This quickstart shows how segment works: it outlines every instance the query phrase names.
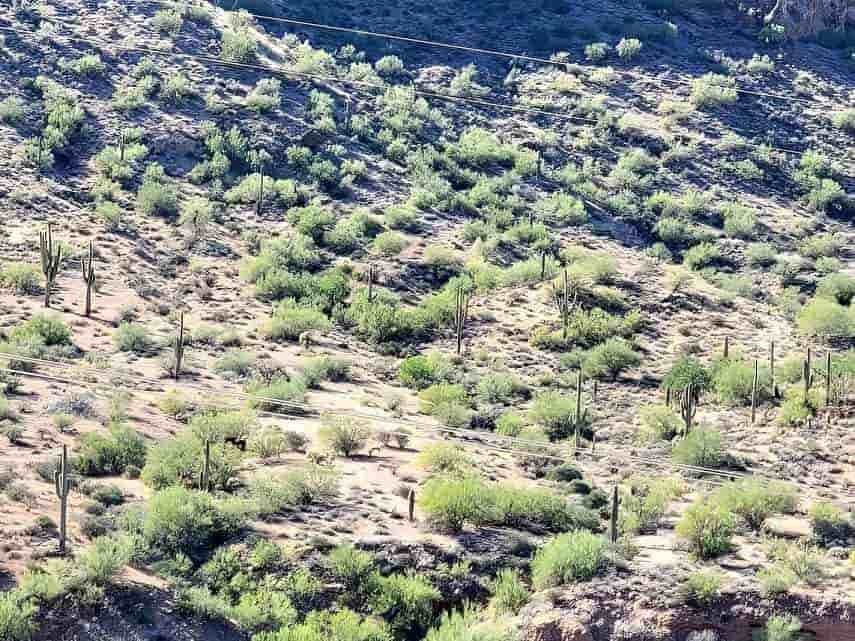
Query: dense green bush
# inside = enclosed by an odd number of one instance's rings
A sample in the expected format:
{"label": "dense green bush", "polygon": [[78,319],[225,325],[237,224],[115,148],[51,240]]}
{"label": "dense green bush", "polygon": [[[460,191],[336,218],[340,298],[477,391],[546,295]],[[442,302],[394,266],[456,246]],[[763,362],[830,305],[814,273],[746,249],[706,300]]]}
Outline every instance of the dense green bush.
{"label": "dense green bush", "polygon": [[376,577],[374,591],[371,596],[369,606],[373,613],[386,619],[392,631],[399,635],[408,636],[423,632],[434,618],[434,606],[441,596],[440,592],[425,578],[414,572],[403,574],[395,574],[385,577]]}
{"label": "dense green bush", "polygon": [[640,439],[644,442],[653,442],[661,440],[670,441],[684,430],[685,426],[679,414],[671,408],[665,405],[649,405],[642,408],[640,412],[641,427],[638,433]]}
{"label": "dense green bush", "polygon": [[458,477],[468,476],[473,470],[473,462],[466,452],[457,446],[449,443],[434,443],[424,448],[416,458],[416,464],[425,469],[432,475],[438,475]]}
{"label": "dense green bush", "polygon": [[312,464],[292,471],[282,477],[264,476],[255,477],[249,484],[249,494],[259,514],[263,516],[279,513],[284,509],[326,503],[338,494],[340,475],[335,469],[325,466]]}
{"label": "dense green bush", "polygon": [[315,308],[302,305],[291,299],[286,299],[277,305],[270,320],[261,329],[262,335],[266,338],[277,341],[287,340],[296,341],[304,332],[317,331],[321,332],[328,331],[331,327],[331,322],[323,313]]}
{"label": "dense green bush", "polygon": [[140,468],[145,464],[147,448],[143,437],[131,427],[121,424],[111,424],[108,436],[93,431],[83,435],[77,454],[73,460],[75,470],[80,474],[96,476],[101,475],[115,475],[124,473],[127,468],[132,467]]}
{"label": "dense green bush", "polygon": [[635,57],[641,50],[643,46],[639,40],[635,38],[622,38],[615,48],[620,58],[629,60]]}
{"label": "dense green bush", "polygon": [[537,552],[532,562],[532,581],[535,588],[541,590],[573,582],[591,579],[609,565],[609,558],[606,541],[603,537],[584,530],[578,530],[554,537],[545,543]]}
{"label": "dense green bush", "polygon": [[0,285],[11,288],[18,294],[32,295],[40,292],[41,271],[35,266],[25,263],[6,263],[0,273]]}
{"label": "dense green bush", "polygon": [[698,108],[715,107],[732,104],[737,101],[738,96],[735,79],[712,73],[708,73],[692,81],[691,100]]}
{"label": "dense green bush", "polygon": [[640,356],[625,339],[611,338],[605,342],[592,348],[588,353],[583,363],[583,370],[587,377],[606,378],[615,381],[621,373],[628,369],[638,366],[642,360]]}
{"label": "dense green bush", "polygon": [[14,328],[9,337],[12,342],[23,343],[34,340],[47,346],[64,345],[71,345],[72,335],[71,331],[58,314],[38,313]]}
{"label": "dense green bush", "polygon": [[737,203],[729,203],[723,207],[722,212],[724,219],[724,233],[732,238],[751,239],[756,235],[757,217],[753,209]]}
{"label": "dense green bush", "polygon": [[846,308],[835,301],[825,298],[817,297],[808,302],[798,313],[797,321],[800,331],[805,335],[828,339],[852,337],[855,333],[855,307]]}
{"label": "dense green bush", "polygon": [[[732,358],[720,360],[713,368],[713,389],[721,402],[732,406],[751,404],[754,374],[754,367],[752,363]],[[770,397],[771,388],[771,375],[768,367],[764,364],[758,367],[758,403]]]}
{"label": "dense green bush", "polygon": [[680,464],[715,468],[721,465],[725,455],[723,447],[721,434],[715,429],[699,426],[690,431],[685,437],[675,444],[672,450],[672,457]]}
{"label": "dense green bush", "polygon": [[151,553],[172,556],[179,553],[192,557],[197,557],[238,530],[243,525],[244,515],[233,506],[216,500],[209,494],[180,487],[171,487],[157,492],[150,499],[138,524],[134,525],[143,543]]}
{"label": "dense green bush", "polygon": [[676,533],[687,542],[690,552],[698,558],[703,559],[713,558],[727,552],[731,549],[731,538],[735,532],[736,518],[734,514],[716,501],[709,498],[701,498],[689,507],[684,513],[676,528]]}
{"label": "dense green bush", "polygon": [[328,356],[321,356],[307,360],[303,365],[302,376],[307,386],[311,389],[317,389],[321,383],[326,381],[339,382],[348,380],[350,376],[351,363],[347,360]]}
{"label": "dense green bush", "polygon": [[432,525],[455,532],[460,532],[467,523],[476,527],[495,520],[495,509],[489,500],[489,488],[481,481],[473,477],[468,477],[463,479],[455,479],[435,478],[428,481],[418,496],[419,506]]}
{"label": "dense green bush", "polygon": [[[149,450],[145,466],[142,470],[142,478],[146,485],[155,489],[161,489],[177,485],[188,487],[199,487],[204,461],[204,443],[192,430],[187,430],[170,439],[159,442]],[[227,488],[232,480],[236,478],[242,457],[241,452],[231,445],[214,441],[210,447],[209,480],[213,488]]]}
{"label": "dense green bush", "polygon": [[829,502],[819,502],[812,505],[809,512],[809,517],[811,522],[813,538],[818,544],[826,547],[837,541],[846,539],[853,531],[852,525],[843,510]]}
{"label": "dense green bush", "polygon": [[517,570],[510,568],[504,568],[499,571],[491,585],[490,609],[498,615],[516,615],[519,611],[529,600],[530,593]]}
{"label": "dense green bush", "polygon": [[696,359],[689,356],[683,356],[674,364],[668,374],[663,378],[662,387],[675,393],[679,393],[686,389],[691,384],[697,392],[702,393],[710,388],[712,381],[712,375],[703,364]]}
{"label": "dense green bush", "polygon": [[817,284],[816,295],[822,297],[831,299],[843,306],[849,306],[855,297],[855,278],[843,273],[837,272],[826,275]]}
{"label": "dense green bush", "polygon": [[336,612],[329,610],[311,612],[301,624],[284,626],[275,632],[263,632],[254,636],[252,641],[391,641],[392,637],[384,624],[373,619],[363,618],[358,614],[350,610],[344,609]]}
{"label": "dense green bush", "polygon": [[149,215],[172,216],[176,215],[179,209],[178,192],[176,187],[166,175],[162,167],[156,163],[152,163],[147,167],[141,184],[137,192],[137,207],[141,213]]}
{"label": "dense green bush", "polygon": [[340,544],[327,555],[327,565],[334,578],[342,583],[344,587],[344,597],[349,607],[361,608],[370,594],[371,589],[370,578],[374,571],[375,561],[371,553],[359,550],[348,544]]}
{"label": "dense green bush", "polygon": [[802,628],[799,619],[791,615],[789,616],[773,616],[767,622],[765,628],[760,635],[762,641],[796,641]]}
{"label": "dense green bush", "polygon": [[721,250],[714,242],[702,242],[692,247],[683,254],[683,264],[688,268],[692,270],[699,270],[715,263],[721,258]]}
{"label": "dense green bush", "polygon": [[653,479],[642,477],[632,477],[627,491],[622,491],[620,501],[622,506],[620,511],[618,527],[621,534],[631,536],[651,528],[657,528],[671,501],[679,497],[683,490],[682,484],[670,478]]}
{"label": "dense green bush", "polygon": [[531,417],[535,422],[543,427],[550,440],[559,440],[574,435],[575,431],[584,429],[589,424],[584,416],[577,422],[576,413],[576,402],[574,397],[567,396],[555,391],[548,391],[540,394],[535,398],[531,411]]}
{"label": "dense green bush", "polygon": [[148,352],[154,347],[154,342],[149,331],[145,326],[126,322],[122,322],[114,333],[113,340],[118,351],[125,352],[133,352],[137,354],[142,355]]}
{"label": "dense green bush", "polygon": [[28,641],[37,629],[35,618],[37,607],[21,590],[0,591],[0,638],[10,641]]}
{"label": "dense green bush", "polygon": [[726,485],[716,492],[714,498],[724,508],[732,512],[745,521],[748,526],[756,532],[760,531],[766,519],[776,513],[791,513],[796,509],[797,499],[794,488],[784,483],[768,483],[753,479],[749,479],[740,482]]}
{"label": "dense green bush", "polygon": [[250,406],[259,410],[276,412],[282,409],[281,402],[292,403],[304,403],[307,387],[305,380],[299,376],[288,378],[284,376],[278,376],[273,378],[268,382],[261,380],[252,381],[247,387],[250,397]]}
{"label": "dense green bush", "polygon": [[413,389],[421,390],[439,382],[448,382],[453,372],[453,366],[448,358],[439,352],[430,352],[429,354],[409,357],[403,360],[399,366],[398,375],[402,384]]}

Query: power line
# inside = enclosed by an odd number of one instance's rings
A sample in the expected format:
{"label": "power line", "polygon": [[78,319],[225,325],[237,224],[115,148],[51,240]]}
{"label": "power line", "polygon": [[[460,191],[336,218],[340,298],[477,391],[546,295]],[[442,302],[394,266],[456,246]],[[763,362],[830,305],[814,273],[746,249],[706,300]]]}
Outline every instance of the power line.
{"label": "power line", "polygon": [[[101,48],[117,48],[130,52],[135,52],[169,58],[181,58],[198,61],[225,68],[252,71],[259,71],[279,76],[343,84],[366,90],[385,90],[397,85],[391,85],[318,74],[275,68],[264,65],[226,61],[214,57],[180,52],[172,52],[96,40],[79,36],[54,33],[50,36],[84,43]],[[578,123],[600,125],[601,120],[541,109],[460,96],[419,89],[412,85],[400,85],[415,95],[455,103],[468,104],[487,109],[503,110],[530,114]],[[744,143],[742,147],[773,151],[794,156],[801,156],[804,152],[796,150],[756,143]],[[0,27],[0,32],[4,31],[21,35],[39,36],[38,32],[7,27]]]}
{"label": "power line", "polygon": [[[567,63],[530,55],[467,46],[406,36],[338,26],[247,12],[254,19],[269,21],[323,30],[348,33],[356,35],[399,41],[406,43],[460,51],[503,58],[508,60],[532,62],[565,68],[569,67]],[[738,93],[805,104],[813,104],[824,106],[818,101],[775,93],[736,88]],[[613,73],[660,82],[692,86],[692,81],[674,78],[665,78],[635,71],[611,69]],[[177,3],[167,0],[153,0],[159,4],[175,7]]]}
{"label": "power line", "polygon": [[[432,425],[411,420],[346,411],[333,407],[321,407],[244,393],[219,390],[218,393],[244,400],[254,400],[304,413],[313,412],[411,426],[415,429],[434,432],[460,439],[474,439],[494,448],[503,448],[488,441],[492,439],[511,444],[504,447],[510,453],[572,463],[573,458],[552,455],[543,450],[561,448],[559,445],[466,429]],[[629,462],[661,468],[667,468],[693,474],[705,474],[730,481],[756,478],[766,482],[781,482],[797,487],[828,491],[827,487],[791,481],[752,470],[745,474],[724,471],[712,468],[675,463],[671,460],[652,457],[642,457],[613,453],[593,452],[587,449],[567,444],[565,448],[574,456],[583,455],[610,460],[614,459],[622,463]],[[53,366],[70,367],[104,373],[94,368],[87,368],[77,364],[24,357],[0,352],[0,357],[11,357],[24,362],[43,363]],[[131,374],[119,373],[121,377],[138,380],[150,385],[163,385],[162,381]],[[209,389],[197,384],[184,385],[204,393],[212,393]],[[837,494],[855,500],[855,493],[840,489]],[[6,368],[0,370],[27,376],[28,372]],[[293,415],[267,411],[271,415],[295,418]],[[77,386],[81,381],[68,379],[57,379]],[[45,377],[37,373],[35,377]]]}

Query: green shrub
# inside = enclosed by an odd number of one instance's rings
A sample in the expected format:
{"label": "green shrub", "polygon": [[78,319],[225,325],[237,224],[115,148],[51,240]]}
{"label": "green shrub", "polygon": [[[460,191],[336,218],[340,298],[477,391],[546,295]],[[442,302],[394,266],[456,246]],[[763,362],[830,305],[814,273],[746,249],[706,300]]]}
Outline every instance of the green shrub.
{"label": "green shrub", "polygon": [[812,505],[809,512],[809,517],[811,522],[813,538],[820,545],[827,547],[836,541],[845,540],[852,531],[852,526],[842,510],[830,502],[819,502]]}
{"label": "green shrub", "polygon": [[497,372],[483,375],[478,382],[476,389],[476,394],[481,402],[491,404],[507,404],[511,402],[514,397],[524,394],[528,389],[516,377],[510,374]]}
{"label": "green shrub", "polygon": [[840,305],[848,307],[855,297],[855,278],[847,274],[838,272],[829,274],[821,279],[817,285],[816,296],[826,298],[836,301]]}
{"label": "green shrub", "polygon": [[721,465],[724,457],[721,434],[715,429],[704,427],[696,427],[682,439],[673,446],[672,453],[674,460],[681,464],[705,467],[717,467]]}
{"label": "green shrub", "polygon": [[776,513],[791,513],[795,510],[797,503],[797,498],[793,488],[783,483],[767,483],[752,479],[748,479],[735,483],[726,485],[716,492],[715,497],[722,507],[743,519],[748,526],[756,532],[760,531],[767,518]]}
{"label": "green shrub", "polygon": [[759,591],[761,595],[768,598],[782,593],[786,593],[798,582],[798,578],[792,571],[785,567],[776,564],[772,566],[759,569],[756,575],[760,585]]}
{"label": "green shrub", "polygon": [[679,414],[671,408],[665,405],[649,405],[642,408],[640,413],[641,427],[638,433],[640,439],[644,442],[653,442],[661,440],[670,441],[684,430],[685,426]]}
{"label": "green shrub", "polygon": [[454,445],[445,443],[435,443],[426,447],[416,458],[417,465],[426,469],[433,475],[455,476],[459,477],[468,476],[472,469],[473,463],[470,457],[460,448]]}
{"label": "green shrub", "polygon": [[0,592],[0,638],[10,641],[29,641],[38,628],[35,618],[37,607],[18,590]]}
{"label": "green shrub", "polygon": [[257,53],[257,44],[251,32],[249,23],[243,19],[237,21],[233,21],[230,27],[222,31],[220,56],[224,60],[231,62],[247,63],[255,60]]}
{"label": "green shrub", "polygon": [[448,610],[443,613],[438,623],[428,631],[424,641],[509,641],[511,634],[508,624],[503,620],[494,620],[485,616],[474,606],[464,602],[462,610]]}
{"label": "green shrub", "polygon": [[535,589],[541,590],[573,582],[591,579],[607,567],[609,563],[606,541],[600,536],[584,530],[578,530],[554,537],[545,543],[537,552],[532,562],[532,581]]}
{"label": "green shrub", "polygon": [[489,500],[489,490],[483,482],[473,477],[467,477],[462,479],[435,478],[428,481],[418,496],[419,506],[433,526],[456,532],[460,532],[467,523],[476,527],[495,520],[496,510]]}
{"label": "green shrub", "polygon": [[76,557],[76,565],[81,575],[82,583],[103,586],[109,583],[130,560],[133,552],[132,542],[128,536],[115,536],[111,535],[97,538],[92,545]]}
{"label": "green shrub", "polygon": [[550,440],[559,440],[573,435],[577,429],[582,429],[587,426],[587,421],[583,418],[577,422],[576,417],[576,399],[554,391],[548,391],[540,394],[536,397],[531,410],[531,418],[538,424],[542,426]]}
{"label": "green shrub", "polygon": [[140,355],[147,354],[154,346],[154,342],[151,337],[148,329],[144,326],[127,322],[122,322],[114,333],[113,340],[118,351],[125,352],[133,352]]}
{"label": "green shrub", "polygon": [[490,609],[498,615],[510,615],[515,616],[528,601],[530,596],[529,590],[522,581],[519,571],[511,568],[503,568],[498,573],[490,587],[492,595],[490,601]]}
{"label": "green shrub", "polygon": [[710,388],[712,381],[712,375],[704,366],[700,361],[689,356],[683,356],[674,364],[668,374],[663,378],[662,387],[673,392],[680,393],[691,384],[700,394]]}
{"label": "green shrub", "polygon": [[328,415],[322,418],[323,423],[319,431],[319,436],[321,440],[331,451],[342,456],[349,457],[363,449],[366,445],[371,435],[371,430],[368,426],[350,418]]}
{"label": "green shrub", "polygon": [[799,385],[787,389],[784,402],[781,406],[778,418],[779,422],[784,425],[802,425],[815,416],[818,410],[823,404],[822,396],[818,390],[811,390],[806,396],[804,392],[803,387]]}
{"label": "green shrub", "polygon": [[833,300],[817,297],[809,301],[798,313],[797,321],[800,331],[806,335],[828,339],[852,337],[855,333],[855,308],[848,309]]}
{"label": "green shrub", "polygon": [[307,387],[302,377],[287,378],[282,376],[272,378],[269,382],[260,381],[254,381],[246,388],[250,395],[250,404],[253,408],[265,411],[281,411],[281,402],[304,403]]}
{"label": "green shrub", "polygon": [[420,407],[420,411],[427,414],[434,414],[438,408],[450,403],[461,404],[465,403],[467,399],[466,391],[461,385],[448,383],[437,383],[426,388],[419,393]]}
{"label": "green shrub", "polygon": [[358,614],[350,610],[346,609],[334,612],[330,610],[311,612],[301,624],[284,626],[275,632],[263,632],[255,635],[252,641],[391,641],[391,636],[383,623],[372,619],[364,619]]}
{"label": "green shrub", "polygon": [[209,494],[180,487],[172,487],[156,492],[149,501],[139,527],[139,532],[143,542],[150,551],[170,556],[181,553],[191,557],[197,557],[238,530],[243,525],[243,515],[215,499]]}
{"label": "green shrub", "polygon": [[16,294],[31,295],[39,293],[41,289],[41,272],[36,266],[24,263],[7,263],[0,272],[0,283],[2,286],[12,288]]}
{"label": "green shrub", "polygon": [[419,633],[428,627],[434,616],[434,606],[441,596],[440,592],[425,578],[412,571],[405,574],[396,574],[386,577],[378,577],[374,580],[375,592],[371,595],[369,607],[373,613],[386,619],[392,631],[403,636]]}
{"label": "green shrub", "polygon": [[183,18],[180,11],[165,9],[161,9],[156,12],[152,19],[152,27],[162,34],[174,37],[179,33],[183,25]]}
{"label": "green shrub", "polygon": [[258,81],[252,91],[247,95],[245,103],[249,110],[259,113],[266,113],[280,107],[281,101],[280,97],[281,83],[279,80],[272,78],[263,78]]}
{"label": "green shrub", "polygon": [[619,375],[625,370],[639,365],[641,361],[640,355],[623,339],[611,338],[605,342],[592,348],[588,353],[583,363],[583,371],[588,377],[605,378],[616,381]]}
{"label": "green shrub", "polygon": [[[192,431],[188,430],[171,439],[159,442],[149,451],[141,476],[146,485],[156,490],[178,485],[190,487],[199,487],[204,461],[204,443]],[[228,444],[214,442],[210,447],[209,482],[213,488],[226,488],[237,475],[242,456],[240,451]]]}
{"label": "green shrub", "polygon": [[707,559],[716,557],[727,552],[731,549],[731,538],[734,534],[736,523],[735,515],[717,502],[708,498],[701,498],[690,506],[684,513],[676,528],[676,534],[687,542],[691,554],[700,559]]}
{"label": "green shrub", "polygon": [[401,205],[395,205],[388,207],[384,211],[384,219],[386,224],[390,229],[416,232],[422,227],[418,210],[406,204]]}
{"label": "green shrub", "polygon": [[321,312],[314,308],[301,305],[290,299],[286,299],[277,305],[270,320],[260,329],[263,337],[276,341],[288,340],[295,341],[305,332],[315,331],[324,332],[331,328],[331,324],[328,318]]}
{"label": "green shrub", "polygon": [[18,343],[25,343],[30,340],[37,340],[46,346],[65,345],[70,345],[72,341],[72,334],[70,329],[58,314],[38,313],[26,321],[15,327],[10,334],[10,341]]}
{"label": "green shrub", "polygon": [[453,371],[453,367],[449,359],[439,352],[432,352],[427,355],[418,355],[404,359],[399,366],[398,374],[400,382],[407,387],[418,390],[425,389],[433,384],[448,381]]}
{"label": "green shrub", "polygon": [[692,247],[683,254],[683,264],[688,268],[696,271],[709,266],[721,259],[721,251],[717,245],[712,242],[704,242]]}
{"label": "green shrub", "polygon": [[491,487],[488,497],[495,508],[496,524],[524,529],[532,526],[554,532],[559,532],[575,529],[584,529],[593,530],[599,528],[599,518],[597,514],[580,507],[569,504],[564,497],[551,491],[540,488],[525,488],[504,484],[497,484]]}
{"label": "green shrub", "polygon": [[635,57],[641,50],[643,46],[639,40],[635,38],[622,38],[615,48],[620,58],[629,60]]}
{"label": "green shrub", "polygon": [[339,382],[349,380],[351,364],[348,360],[325,356],[309,359],[304,363],[302,373],[303,378],[310,389],[315,389],[319,387],[320,383],[326,381]]}
{"label": "green shrub", "polygon": [[520,414],[510,411],[502,414],[496,421],[495,433],[505,436],[514,437],[519,436],[525,426],[525,419]]}
{"label": "green shrub", "polygon": [[619,531],[625,535],[635,535],[644,530],[657,528],[671,501],[681,495],[683,489],[680,483],[668,478],[660,479],[650,479],[642,477],[632,478],[627,492],[623,492],[620,499],[622,506],[619,516]]}
{"label": "green shrub", "polygon": [[724,218],[724,231],[726,235],[735,238],[750,239],[756,235],[757,218],[756,214],[752,208],[736,203],[728,203],[722,210]]}
{"label": "green shrub", "polygon": [[597,62],[606,58],[611,48],[607,43],[601,42],[587,44],[584,50],[586,59],[592,62]]}
{"label": "green shrub", "polygon": [[348,544],[341,544],[331,551],[327,557],[327,565],[334,578],[341,582],[344,587],[344,596],[348,607],[362,608],[371,592],[370,578],[374,571],[375,561],[371,553],[359,550]]}
{"label": "green shrub", "polygon": [[0,122],[11,125],[19,123],[26,116],[25,104],[23,100],[16,96],[10,96],[0,101]]}
{"label": "green shrub", "polygon": [[237,349],[233,349],[228,351],[216,360],[214,367],[214,371],[222,375],[229,375],[237,377],[248,377],[252,372],[256,362],[256,357],[252,353]]}
{"label": "green shrub", "polygon": [[80,57],[69,65],[70,70],[77,75],[87,77],[93,77],[102,75],[106,69],[105,65],[97,54],[89,54]]}
{"label": "green shrub", "polygon": [[264,476],[255,477],[249,484],[249,494],[259,514],[263,516],[279,513],[284,509],[324,503],[338,495],[340,475],[336,470],[329,467],[313,464],[290,472],[282,477]]}
{"label": "green shrub", "polygon": [[372,251],[382,256],[391,257],[400,254],[408,244],[407,239],[402,235],[393,231],[387,231],[376,236],[372,244]]}
{"label": "green shrub", "polygon": [[146,444],[142,436],[131,427],[121,424],[112,424],[107,436],[94,432],[89,432],[83,436],[76,456],[73,460],[74,467],[78,474],[97,476],[102,475],[116,475],[121,474],[129,467],[141,467],[145,464],[147,453]]}
{"label": "green shrub", "polygon": [[162,167],[156,163],[152,163],[147,167],[141,184],[137,192],[137,206],[140,212],[147,215],[158,215],[167,217],[176,215],[179,209],[178,192],[175,186],[167,177]]}
{"label": "green shrub", "polygon": [[746,256],[751,264],[760,267],[768,267],[777,263],[778,259],[778,252],[772,244],[764,243],[753,243],[746,249]]}
{"label": "green shrub", "polygon": [[[733,406],[751,404],[754,374],[754,365],[746,362],[730,358],[716,364],[713,377],[713,387],[719,400],[723,403]],[[768,398],[771,385],[771,374],[766,364],[758,367],[758,402]]]}
{"label": "green shrub", "polygon": [[834,126],[849,133],[855,133],[855,108],[851,108],[835,113],[832,117],[832,121]]}
{"label": "green shrub", "polygon": [[692,573],[687,579],[685,586],[686,595],[688,600],[700,606],[707,606],[713,603],[720,596],[723,579],[722,573],[716,570],[700,570]]}
{"label": "green shrub", "polygon": [[762,641],[796,641],[802,628],[799,619],[791,615],[789,616],[774,616],[769,619],[761,635]]}
{"label": "green shrub", "polygon": [[694,105],[700,108],[711,107],[716,107],[733,104],[737,101],[738,95],[735,80],[719,74],[708,73],[692,81],[691,100]]}

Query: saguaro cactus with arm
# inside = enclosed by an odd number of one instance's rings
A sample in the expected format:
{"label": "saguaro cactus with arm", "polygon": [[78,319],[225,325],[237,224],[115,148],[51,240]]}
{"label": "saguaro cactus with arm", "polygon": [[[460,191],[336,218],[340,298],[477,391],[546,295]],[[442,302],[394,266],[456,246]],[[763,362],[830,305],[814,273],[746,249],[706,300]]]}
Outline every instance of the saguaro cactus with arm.
{"label": "saguaro cactus with arm", "polygon": [[51,295],[54,284],[60,268],[63,257],[63,249],[59,243],[54,245],[52,234],[52,225],[48,223],[46,232],[40,232],[40,247],[42,271],[45,277],[45,286],[44,307],[50,308]]}
{"label": "saguaro cactus with arm", "polygon": [[60,527],[59,550],[60,554],[64,554],[66,550],[67,526],[67,502],[71,487],[72,482],[68,470],[68,461],[67,446],[63,445],[62,453],[60,458],[58,467],[54,472],[55,490],[56,494],[60,501]]}
{"label": "saguaro cactus with arm", "polygon": [[81,259],[83,279],[86,284],[85,303],[84,315],[88,318],[91,314],[91,309],[92,293],[95,282],[94,251],[94,244],[90,240],[88,256]]}

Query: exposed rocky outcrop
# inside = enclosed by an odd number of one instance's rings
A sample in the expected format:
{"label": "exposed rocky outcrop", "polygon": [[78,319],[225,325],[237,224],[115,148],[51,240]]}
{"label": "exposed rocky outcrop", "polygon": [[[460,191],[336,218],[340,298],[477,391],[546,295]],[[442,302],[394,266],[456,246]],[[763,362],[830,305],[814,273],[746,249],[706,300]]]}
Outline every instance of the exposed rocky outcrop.
{"label": "exposed rocky outcrop", "polygon": [[855,1],[851,0],[778,0],[766,4],[772,5],[766,14],[765,20],[767,24],[777,24],[785,27],[787,36],[791,38],[800,38],[814,36],[826,30],[835,30],[845,28],[847,24],[855,24]]}
{"label": "exposed rocky outcrop", "polygon": [[612,576],[597,581],[543,594],[523,610],[520,616],[523,641],[687,641],[692,633],[712,631],[717,639],[729,641],[751,641],[755,632],[773,615],[792,614],[801,620],[804,631],[814,635],[815,641],[855,641],[855,606],[841,601],[795,595],[783,595],[774,599],[764,599],[755,593],[736,591],[723,594],[717,602],[709,606],[697,607],[677,599],[670,599],[660,590],[645,590],[637,585],[629,585]]}

